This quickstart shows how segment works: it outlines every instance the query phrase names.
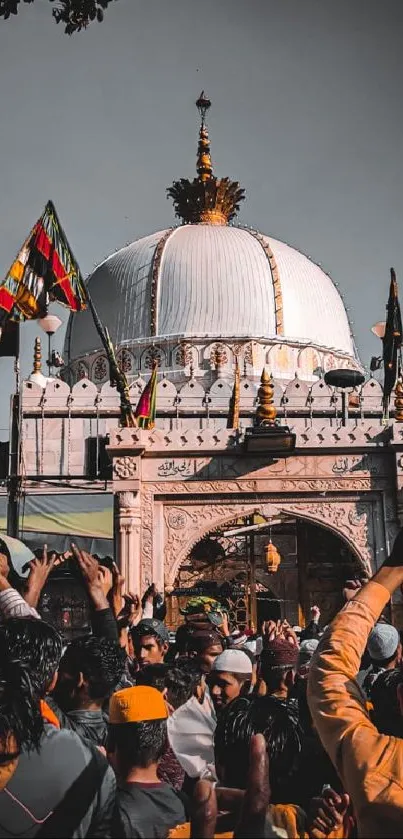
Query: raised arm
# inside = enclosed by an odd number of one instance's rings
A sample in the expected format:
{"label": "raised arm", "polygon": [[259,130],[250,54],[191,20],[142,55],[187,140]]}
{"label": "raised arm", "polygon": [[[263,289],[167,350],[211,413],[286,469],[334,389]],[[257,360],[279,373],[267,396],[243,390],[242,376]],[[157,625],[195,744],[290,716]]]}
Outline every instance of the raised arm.
{"label": "raised arm", "polygon": [[[323,637],[311,663],[308,686],[308,699],[314,723],[324,746],[338,770],[345,787],[351,793],[356,810],[364,807],[374,799],[374,785],[369,782],[369,778],[392,770],[396,756],[396,739],[381,735],[370,720],[366,710],[365,699],[355,679],[358,672],[369,634],[394,590],[403,583],[403,529],[398,536],[391,554],[379,571],[339,613]],[[403,741],[400,741],[401,757],[403,761]]]}

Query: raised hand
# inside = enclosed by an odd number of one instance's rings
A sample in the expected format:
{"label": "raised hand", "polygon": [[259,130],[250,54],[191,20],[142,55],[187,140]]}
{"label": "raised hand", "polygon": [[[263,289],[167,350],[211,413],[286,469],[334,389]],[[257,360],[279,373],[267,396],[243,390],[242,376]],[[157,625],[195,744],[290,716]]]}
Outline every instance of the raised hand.
{"label": "raised hand", "polygon": [[124,604],[118,615],[118,623],[120,628],[131,627],[138,623],[141,617],[142,609],[140,600],[138,596],[131,592],[123,594]]}
{"label": "raised hand", "polygon": [[124,607],[124,600],[123,591],[125,580],[118,567],[115,561],[113,562],[112,571],[112,577],[113,583],[110,595],[111,603],[116,619]]}
{"label": "raised hand", "polygon": [[71,544],[72,552],[79,566],[90,597],[96,610],[102,610],[108,608],[109,604],[105,593],[104,586],[106,582],[103,576],[103,572],[99,570],[101,567],[96,559],[90,554],[85,551],[79,549],[77,545],[73,543]]}
{"label": "raised hand", "polygon": [[105,566],[98,564],[98,574],[101,585],[106,598],[113,587],[113,576],[111,570]]}
{"label": "raised hand", "polygon": [[215,833],[215,829],[217,817],[217,799],[215,790],[213,786],[209,781],[203,780],[199,780],[195,787],[193,796],[191,822],[191,835],[192,839],[213,839]]}
{"label": "raised hand", "polygon": [[279,633],[279,626],[280,622],[276,622],[271,620],[264,622],[262,626],[263,645],[275,640]]}
{"label": "raised hand", "polygon": [[57,555],[54,551],[48,554],[46,543],[42,552],[42,556],[34,559],[29,563],[30,569],[27,581],[27,586],[24,594],[24,598],[29,605],[36,608],[38,604],[42,590],[47,580],[57,561]]}
{"label": "raised hand", "polygon": [[340,795],[330,787],[325,789],[320,797],[312,799],[311,804],[309,834],[314,839],[318,839],[343,826],[350,817],[347,815],[350,804],[350,797],[346,794]]}
{"label": "raised hand", "polygon": [[311,615],[311,619],[316,622],[319,622],[321,612],[319,606],[315,605],[313,605],[310,610]]}
{"label": "raised hand", "polygon": [[269,834],[267,822],[269,818],[267,811],[270,801],[269,766],[265,737],[260,733],[251,737],[248,781],[239,822],[234,832],[234,839],[246,839],[246,837],[255,837],[255,839],[262,839]]}

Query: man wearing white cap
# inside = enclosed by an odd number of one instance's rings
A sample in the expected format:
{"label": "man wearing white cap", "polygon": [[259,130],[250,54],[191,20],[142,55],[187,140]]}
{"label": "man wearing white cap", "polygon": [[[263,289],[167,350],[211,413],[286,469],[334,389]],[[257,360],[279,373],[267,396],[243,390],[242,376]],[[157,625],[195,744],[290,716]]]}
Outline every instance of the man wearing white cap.
{"label": "man wearing white cap", "polygon": [[400,664],[402,655],[402,648],[398,631],[395,627],[387,623],[377,623],[370,634],[367,643],[367,651],[371,661],[371,667],[367,673],[362,686],[369,697],[371,689],[378,676],[386,670],[393,669]]}
{"label": "man wearing white cap", "polygon": [[208,681],[211,697],[215,710],[217,714],[227,705],[239,696],[248,694],[250,683],[252,676],[252,662],[248,655],[241,650],[229,649],[220,654],[214,661]]}

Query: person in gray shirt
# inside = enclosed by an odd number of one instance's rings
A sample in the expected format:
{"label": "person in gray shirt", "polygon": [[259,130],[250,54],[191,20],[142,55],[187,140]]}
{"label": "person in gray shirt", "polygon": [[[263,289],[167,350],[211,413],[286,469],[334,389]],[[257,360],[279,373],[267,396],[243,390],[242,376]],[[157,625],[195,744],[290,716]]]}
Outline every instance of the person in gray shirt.
{"label": "person in gray shirt", "polygon": [[44,622],[31,618],[9,620],[0,627],[0,837],[44,837],[80,839],[84,837],[109,837],[116,792],[115,774],[98,748],[82,741],[73,731],[60,730],[56,719],[42,698],[55,683],[62,650],[62,641],[55,629]]}

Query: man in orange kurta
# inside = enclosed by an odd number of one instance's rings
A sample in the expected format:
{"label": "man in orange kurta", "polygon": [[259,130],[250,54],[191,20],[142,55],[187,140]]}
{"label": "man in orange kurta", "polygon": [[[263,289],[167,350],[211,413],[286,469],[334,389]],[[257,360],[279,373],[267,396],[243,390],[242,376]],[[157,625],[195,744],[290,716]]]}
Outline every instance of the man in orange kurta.
{"label": "man in orange kurta", "polygon": [[[355,680],[370,633],[394,591],[403,584],[403,528],[395,541],[391,555],[375,575],[338,614],[322,639],[311,664],[308,688],[308,698],[313,720],[323,744],[338,771],[346,791],[351,796],[357,820],[359,836],[366,839],[403,836],[403,739],[380,734],[369,718],[364,695]],[[403,714],[403,684],[398,689],[398,697]]]}

